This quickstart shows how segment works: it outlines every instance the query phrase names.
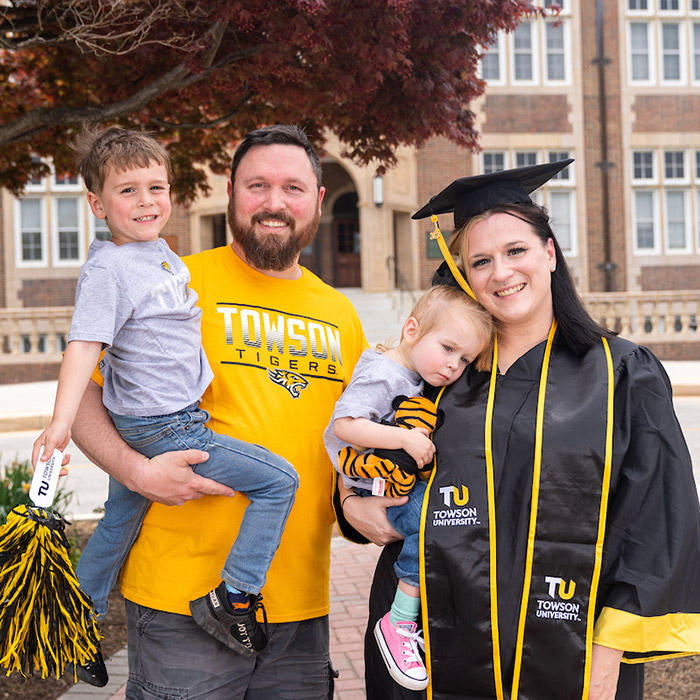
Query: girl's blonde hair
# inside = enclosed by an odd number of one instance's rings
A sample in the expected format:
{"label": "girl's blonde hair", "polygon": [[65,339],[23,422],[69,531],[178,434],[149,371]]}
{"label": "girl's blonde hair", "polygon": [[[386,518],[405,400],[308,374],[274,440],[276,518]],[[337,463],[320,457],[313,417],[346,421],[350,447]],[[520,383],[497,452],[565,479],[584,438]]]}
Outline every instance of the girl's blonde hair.
{"label": "girl's blonde hair", "polygon": [[482,372],[490,367],[493,345],[494,327],[493,320],[489,312],[458,287],[447,285],[439,285],[431,288],[420,298],[411,311],[410,316],[416,319],[418,326],[417,340],[434,330],[438,325],[447,321],[452,324],[462,321],[471,325],[475,332],[484,343],[484,347],[475,360],[475,367]]}

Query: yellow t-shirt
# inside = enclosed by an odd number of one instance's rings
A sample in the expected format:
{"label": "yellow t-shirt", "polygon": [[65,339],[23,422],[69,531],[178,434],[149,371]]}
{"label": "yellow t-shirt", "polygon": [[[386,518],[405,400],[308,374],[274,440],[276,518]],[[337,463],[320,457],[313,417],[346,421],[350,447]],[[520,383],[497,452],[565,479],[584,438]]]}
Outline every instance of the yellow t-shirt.
{"label": "yellow t-shirt", "polygon": [[[333,468],[324,448],[323,435],[337,400],[350,379],[356,361],[366,345],[360,322],[349,300],[305,269],[299,280],[280,280],[254,271],[227,246],[185,258],[202,312],[202,342],[215,376],[200,405],[211,414],[210,429],[268,448],[293,463],[301,479],[296,499],[262,592],[269,622],[301,621],[329,613],[330,540],[334,516],[332,506]],[[218,585],[223,564],[236,535],[248,499],[239,494],[232,498],[206,496],[175,508],[153,503],[122,570],[121,591],[132,602],[168,612],[189,614],[188,604]]]}

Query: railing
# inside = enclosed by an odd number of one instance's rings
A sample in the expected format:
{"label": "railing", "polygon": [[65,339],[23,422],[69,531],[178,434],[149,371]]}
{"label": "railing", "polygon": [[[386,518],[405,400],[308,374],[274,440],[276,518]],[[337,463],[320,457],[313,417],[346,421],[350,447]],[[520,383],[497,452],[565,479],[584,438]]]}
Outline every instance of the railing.
{"label": "railing", "polygon": [[[396,300],[395,306],[398,312],[403,314],[406,306],[404,296],[407,295],[410,299],[412,309],[417,300],[413,289],[408,280],[402,272],[395,256],[391,255],[386,258],[386,264],[389,271],[394,273],[395,289],[399,294],[398,300]],[[410,311],[410,307],[406,312]]]}
{"label": "railing", "polygon": [[40,307],[42,308],[0,309],[0,364],[23,364],[29,362],[41,362],[45,363],[60,362],[61,354],[64,349],[70,325],[73,307]]}
{"label": "railing", "polygon": [[692,341],[700,341],[700,334],[698,330],[698,320],[700,316],[700,290],[675,291],[592,293],[582,295],[592,315],[605,326],[618,332],[622,336],[641,344],[658,343],[672,343]]}
{"label": "railing", "polygon": [[[619,332],[621,336],[642,344],[659,343],[700,342],[698,323],[700,316],[700,289],[691,291],[590,293],[582,295],[587,306],[594,317],[607,327]],[[59,362],[68,334],[73,307],[47,307],[26,309],[0,309],[0,364],[44,363]],[[415,300],[414,292],[397,269],[397,279],[400,283],[400,293]],[[390,257],[387,264],[396,262]]]}

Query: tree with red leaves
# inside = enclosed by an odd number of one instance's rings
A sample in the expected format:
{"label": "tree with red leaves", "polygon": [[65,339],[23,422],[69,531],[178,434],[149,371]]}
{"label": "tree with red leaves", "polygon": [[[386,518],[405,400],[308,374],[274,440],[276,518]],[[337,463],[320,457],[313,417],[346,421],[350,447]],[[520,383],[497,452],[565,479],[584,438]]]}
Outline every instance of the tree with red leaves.
{"label": "tree with red leaves", "polygon": [[266,123],[297,123],[320,145],[325,130],[338,135],[347,156],[364,165],[375,160],[380,168],[395,163],[394,150],[401,144],[417,146],[439,134],[464,147],[475,147],[476,139],[469,103],[485,89],[477,71],[481,48],[492,42],[499,30],[512,28],[534,7],[528,0],[328,0],[119,0],[19,0],[0,6],[0,184],[18,194],[31,176],[46,175],[45,159],[53,159],[57,172],[71,172],[74,158],[68,144],[83,122],[113,124],[151,131],[167,144],[174,166],[173,192],[183,202],[208,189],[202,163],[221,173],[230,166],[230,150],[243,133]]}

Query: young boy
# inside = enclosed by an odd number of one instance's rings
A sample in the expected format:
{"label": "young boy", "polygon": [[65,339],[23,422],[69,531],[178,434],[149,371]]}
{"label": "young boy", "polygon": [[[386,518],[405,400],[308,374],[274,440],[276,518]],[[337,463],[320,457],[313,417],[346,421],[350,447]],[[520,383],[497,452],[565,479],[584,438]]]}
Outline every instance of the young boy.
{"label": "young boy", "polygon": [[[213,377],[201,344],[197,294],[188,288],[189,270],[159,235],[171,213],[169,190],[170,161],[167,152],[152,136],[115,127],[102,131],[84,130],[75,144],[79,171],[87,184],[89,205],[96,217],[107,221],[112,240],[92,242],[77,285],[75,311],[61,368],[52,422],[35,442],[31,460],[47,459],[56,448],[62,451],[68,445],[76,412],[102,349],[107,348],[101,367],[104,378],[103,400],[118,431],[127,443],[149,458],[167,451],[193,448],[208,451],[209,459],[195,467],[195,471],[245,494],[251,500],[222,572],[223,581],[213,591],[189,603],[194,621],[214,637],[242,655],[256,655],[268,642],[255,617],[268,568],[279,543],[299,483],[295,469],[285,460],[263,448],[217,434],[204,427],[209,415],[198,408],[198,401]],[[77,570],[82,589],[92,597],[98,616],[107,613],[107,599],[150,503],[111,478],[104,516],[83,553]],[[101,655],[76,671],[81,679],[100,687],[108,681]]]}
{"label": "young boy", "polygon": [[[430,289],[418,301],[404,325],[399,346],[381,352],[366,350],[357,363],[351,381],[338,402],[324,437],[327,450],[337,469],[343,473],[337,453],[349,445],[370,449],[404,449],[420,469],[432,461],[435,449],[426,429],[418,427],[410,429],[389,424],[394,418],[393,399],[402,395],[410,397],[420,394],[425,383],[435,387],[447,386],[457,381],[468,364],[488,354],[483,351],[491,347],[493,332],[491,315],[457,287],[438,286]],[[392,608],[375,626],[375,635],[389,672],[397,683],[412,690],[421,690],[428,686],[428,675],[418,650],[419,635],[416,624],[420,605],[419,572],[419,536],[421,509],[426,487],[425,482],[417,481],[405,505],[387,508],[387,516],[394,529],[405,538],[395,569],[399,582]],[[353,478],[343,474],[344,485],[360,496],[372,495],[373,480]]]}

